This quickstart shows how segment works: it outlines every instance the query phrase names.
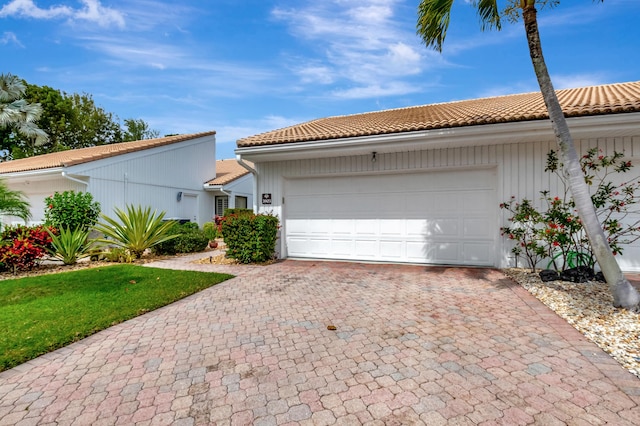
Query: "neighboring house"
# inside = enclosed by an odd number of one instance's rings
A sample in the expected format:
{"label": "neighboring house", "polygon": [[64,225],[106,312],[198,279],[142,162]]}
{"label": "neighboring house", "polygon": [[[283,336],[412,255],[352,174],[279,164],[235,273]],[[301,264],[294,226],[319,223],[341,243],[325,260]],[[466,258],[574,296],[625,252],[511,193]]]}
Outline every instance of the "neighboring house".
{"label": "neighboring house", "polygon": [[[226,163],[238,163],[234,160],[215,161],[215,131],[195,134],[171,136],[162,138],[106,145],[54,153],[0,163],[0,178],[6,181],[10,189],[24,191],[31,205],[32,213],[31,223],[38,223],[44,220],[44,199],[54,193],[69,190],[90,192],[101,205],[102,212],[110,216],[114,214],[113,207],[125,209],[126,205],[138,205],[166,212],[165,218],[187,220],[201,224],[212,220],[215,213],[215,192],[211,192],[211,178],[229,173]],[[234,186],[237,178],[230,177],[216,187],[221,193],[238,191],[238,195],[252,199],[252,191],[247,192],[244,185]],[[0,218],[3,223],[21,223],[20,218]]]}
{"label": "neighboring house", "polygon": [[[248,169],[244,167],[234,159],[227,159],[216,161],[216,178],[205,183],[204,189],[214,195],[214,214],[218,216],[222,216],[227,208],[254,208],[253,203],[253,176]],[[253,164],[248,163],[247,166],[252,169]]]}
{"label": "neighboring house", "polygon": [[[544,172],[547,151],[557,147],[541,93],[530,93],[412,107],[345,116],[324,118],[238,140],[236,153],[239,161],[248,160],[254,162],[259,211],[271,211],[281,218],[282,232],[278,249],[282,257],[403,262],[425,264],[449,264],[505,267],[514,264],[510,243],[502,237],[499,229],[507,223],[507,215],[498,205],[512,196],[539,201],[541,190],[558,191],[558,180]],[[596,146],[608,153],[622,151],[637,166],[627,179],[637,176],[640,169],[640,81],[557,91],[579,153]],[[624,270],[640,271],[640,242],[626,249],[619,261]]]}

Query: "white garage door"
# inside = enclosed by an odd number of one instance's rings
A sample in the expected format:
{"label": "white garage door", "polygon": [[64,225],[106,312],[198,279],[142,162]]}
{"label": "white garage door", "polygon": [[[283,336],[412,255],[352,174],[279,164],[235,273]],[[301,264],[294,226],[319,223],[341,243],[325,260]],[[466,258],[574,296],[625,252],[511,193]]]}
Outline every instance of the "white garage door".
{"label": "white garage door", "polygon": [[285,184],[285,225],[287,257],[405,262],[416,263],[479,265],[494,265],[496,261],[497,215],[496,186],[496,173],[494,169],[484,169],[413,174],[394,174],[287,180]]}

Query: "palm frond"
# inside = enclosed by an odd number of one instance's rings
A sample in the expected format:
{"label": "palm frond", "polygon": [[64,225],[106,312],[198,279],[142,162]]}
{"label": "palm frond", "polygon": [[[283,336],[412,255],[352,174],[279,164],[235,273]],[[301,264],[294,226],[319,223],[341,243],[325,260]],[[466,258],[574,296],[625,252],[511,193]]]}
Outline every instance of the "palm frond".
{"label": "palm frond", "polygon": [[431,47],[438,51],[442,51],[442,45],[444,41],[450,21],[451,8],[454,0],[424,0],[419,3],[418,13],[417,33],[423,40],[427,47]]}

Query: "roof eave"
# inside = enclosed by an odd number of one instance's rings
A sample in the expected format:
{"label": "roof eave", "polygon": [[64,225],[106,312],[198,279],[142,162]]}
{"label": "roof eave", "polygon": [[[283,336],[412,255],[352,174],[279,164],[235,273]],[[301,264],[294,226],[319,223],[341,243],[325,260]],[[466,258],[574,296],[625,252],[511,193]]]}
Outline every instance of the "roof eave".
{"label": "roof eave", "polygon": [[[379,153],[473,146],[484,146],[508,143],[520,143],[555,139],[549,119],[437,129],[407,132],[293,143],[243,147],[236,148],[235,153],[245,159],[253,162],[290,160],[367,154],[375,151]],[[640,112],[634,113],[615,114],[579,117],[567,118],[574,140],[586,137],[623,136],[637,134],[640,123]]]}
{"label": "roof eave", "polygon": [[41,177],[45,177],[51,175],[57,175],[62,173],[65,169],[65,167],[61,167],[56,167],[23,171],[0,173],[0,178],[24,178]]}

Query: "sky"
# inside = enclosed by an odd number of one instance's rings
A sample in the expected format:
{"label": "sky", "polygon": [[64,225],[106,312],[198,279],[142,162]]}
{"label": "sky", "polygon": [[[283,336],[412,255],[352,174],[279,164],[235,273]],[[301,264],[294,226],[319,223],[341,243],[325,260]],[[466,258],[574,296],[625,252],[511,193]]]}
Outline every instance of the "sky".
{"label": "sky", "polygon": [[[143,119],[161,135],[216,130],[217,159],[233,158],[237,139],[319,118],[459,100],[536,91],[538,87],[528,53],[522,22],[504,23],[501,31],[482,31],[474,8],[465,0],[455,2],[442,53],[426,48],[416,33],[418,0],[126,0],[0,0],[0,73],[12,73],[32,84],[51,87],[67,93],[88,93],[98,106],[122,119]],[[640,0],[562,0],[558,7],[539,10],[538,15],[543,50],[555,89],[640,80],[640,47],[637,23],[640,16]]]}

